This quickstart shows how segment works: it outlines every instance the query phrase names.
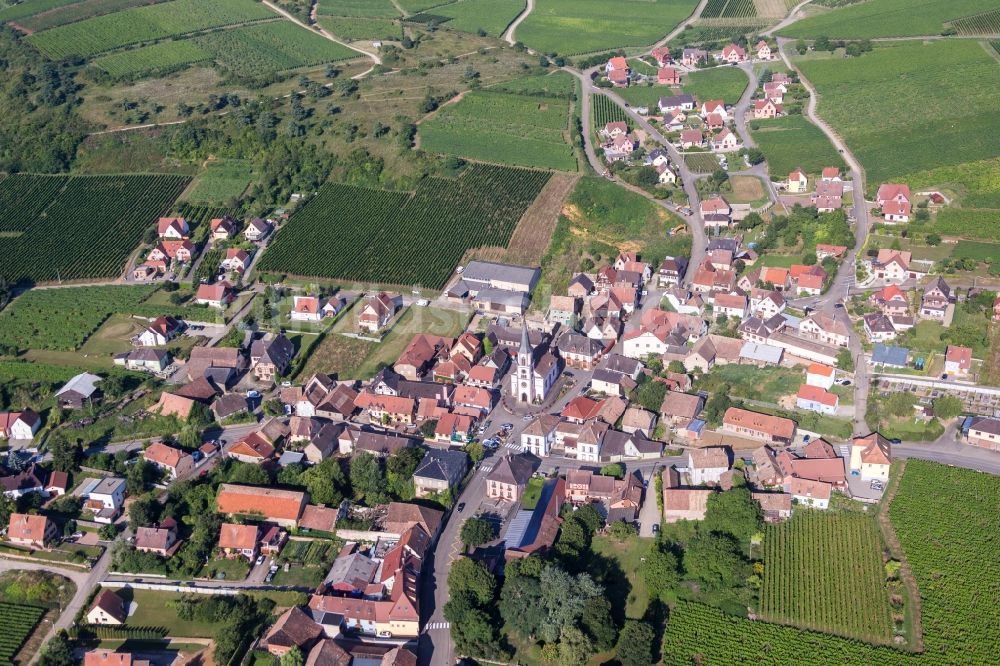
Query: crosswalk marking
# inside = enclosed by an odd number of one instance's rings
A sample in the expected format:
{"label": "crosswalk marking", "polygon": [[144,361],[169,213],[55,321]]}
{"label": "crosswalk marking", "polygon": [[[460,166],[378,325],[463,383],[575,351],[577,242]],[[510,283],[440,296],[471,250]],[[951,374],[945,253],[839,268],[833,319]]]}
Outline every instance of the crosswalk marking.
{"label": "crosswalk marking", "polygon": [[445,629],[450,629],[450,622],[433,622],[429,623],[425,626],[425,631]]}

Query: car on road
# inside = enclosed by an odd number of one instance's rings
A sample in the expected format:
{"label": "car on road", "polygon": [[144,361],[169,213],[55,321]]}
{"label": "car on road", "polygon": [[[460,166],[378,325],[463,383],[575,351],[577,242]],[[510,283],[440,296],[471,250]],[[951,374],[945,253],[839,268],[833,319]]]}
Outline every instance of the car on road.
{"label": "car on road", "polygon": [[943,380],[947,380],[948,379],[948,375],[947,373],[943,373],[941,376],[942,381]]}
{"label": "car on road", "polygon": [[839,303],[835,303],[834,306],[835,308],[840,309],[844,308],[844,305],[845,304],[837,302]]}
{"label": "car on road", "polygon": [[459,513],[463,512],[466,506],[465,502],[460,502],[456,507],[456,512]]}
{"label": "car on road", "polygon": [[494,438],[490,438],[483,441],[482,444],[486,449],[491,450],[495,450],[499,445],[499,440]]}
{"label": "car on road", "polygon": [[534,418],[531,414],[527,414],[522,417],[522,421],[526,422],[530,422]]}
{"label": "car on road", "polygon": [[254,566],[260,566],[265,560],[266,555],[259,555],[257,559]]}
{"label": "car on road", "polygon": [[660,529],[660,525],[658,523],[654,523],[651,527],[652,533],[655,534],[659,533]]}
{"label": "car on road", "polygon": [[501,430],[505,431],[509,431],[508,432],[512,430],[514,426],[513,424],[508,422],[501,425]]}
{"label": "car on road", "polygon": [[265,579],[264,579],[266,583],[270,583],[273,579],[275,575],[276,571],[270,571],[265,577]]}

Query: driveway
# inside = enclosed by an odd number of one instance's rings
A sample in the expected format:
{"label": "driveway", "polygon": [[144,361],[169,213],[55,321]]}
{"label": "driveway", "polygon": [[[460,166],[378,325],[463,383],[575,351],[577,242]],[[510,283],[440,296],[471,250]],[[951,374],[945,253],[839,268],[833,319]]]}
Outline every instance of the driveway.
{"label": "driveway", "polygon": [[661,524],[662,516],[658,506],[655,479],[654,474],[658,468],[654,468],[647,471],[643,476],[644,481],[648,481],[648,486],[645,491],[642,505],[639,514],[639,520],[640,524],[639,533],[639,537],[654,537],[652,529],[653,524]]}

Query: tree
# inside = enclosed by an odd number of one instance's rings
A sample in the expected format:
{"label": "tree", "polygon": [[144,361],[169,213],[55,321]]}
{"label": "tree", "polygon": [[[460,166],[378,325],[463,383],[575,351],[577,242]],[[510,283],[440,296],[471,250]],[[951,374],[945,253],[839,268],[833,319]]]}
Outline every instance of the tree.
{"label": "tree", "polygon": [[748,566],[740,551],[738,543],[730,536],[717,533],[700,533],[688,543],[683,556],[683,565],[688,576],[700,581],[710,588],[717,589],[734,587],[747,576]]}
{"label": "tree", "polygon": [[637,534],[636,528],[631,524],[623,520],[618,520],[611,523],[608,530],[611,537],[619,541],[623,541],[632,536]]}
{"label": "tree", "polygon": [[485,450],[482,444],[478,442],[470,442],[465,445],[465,450],[473,464],[480,462],[485,456]]}
{"label": "tree", "polygon": [[118,536],[118,527],[114,524],[109,524],[101,527],[98,532],[100,538],[107,541],[112,541]]}
{"label": "tree", "polygon": [[422,447],[415,446],[404,448],[388,458],[386,464],[387,478],[390,488],[395,496],[400,499],[410,499],[414,496],[413,475],[418,465],[425,455],[425,451]]}
{"label": "tree", "polygon": [[732,401],[728,395],[731,388],[728,384],[722,384],[711,396],[705,405],[704,416],[705,420],[711,425],[716,426],[720,424],[726,411],[732,406]]}
{"label": "tree", "polygon": [[559,639],[559,664],[567,666],[584,666],[594,652],[593,642],[579,629],[573,626],[564,626],[561,631]]}
{"label": "tree", "polygon": [[65,630],[60,630],[45,646],[41,654],[37,663],[41,666],[75,666],[77,662],[73,655],[72,646],[68,635]]}
{"label": "tree", "polygon": [[837,368],[846,372],[853,372],[854,368],[854,360],[851,351],[847,348],[842,348],[838,351],[837,358]]}
{"label": "tree", "polygon": [[938,419],[945,420],[949,420],[961,414],[963,407],[962,401],[957,397],[950,395],[943,395],[933,400],[932,405],[935,415]]}
{"label": "tree", "polygon": [[619,637],[616,654],[618,660],[622,666],[648,666],[653,663],[653,651],[654,633],[651,627],[647,624],[637,620],[626,620]]}
{"label": "tree", "polygon": [[495,539],[498,531],[495,523],[477,518],[470,518],[463,523],[460,530],[460,537],[463,544],[466,548],[474,548],[487,543]]}
{"label": "tree", "polygon": [[128,494],[132,496],[138,495],[144,492],[147,486],[152,483],[158,472],[158,468],[142,458],[137,458],[128,468],[126,475],[126,486]]}
{"label": "tree", "polygon": [[545,608],[542,603],[542,595],[538,578],[532,576],[512,575],[508,569],[505,573],[505,578],[499,604],[500,613],[506,625],[510,627],[515,634],[525,639],[532,638],[537,632],[546,618]]}
{"label": "tree", "polygon": [[588,599],[605,594],[603,589],[586,573],[573,576],[558,566],[550,565],[541,572],[540,579],[543,601],[547,614],[547,620],[543,625],[540,632],[543,639],[550,642],[557,639],[561,628],[575,626],[583,613]]}
{"label": "tree", "polygon": [[625,475],[625,467],[620,463],[612,463],[600,469],[600,474],[606,476],[611,476],[617,479],[624,479]]}
{"label": "tree", "polygon": [[663,594],[674,587],[680,581],[680,562],[675,554],[660,544],[651,549],[642,568],[643,575],[651,596],[662,598]]}
{"label": "tree", "polygon": [[313,502],[330,506],[338,505],[344,498],[348,484],[339,461],[334,458],[328,458],[308,469],[301,475]]}
{"label": "tree", "polygon": [[52,461],[53,469],[57,471],[70,472],[78,469],[78,462],[81,456],[82,451],[78,442],[70,442],[61,432],[57,431],[49,440],[48,447],[52,455]]}
{"label": "tree", "polygon": [[743,547],[748,548],[751,536],[763,528],[763,514],[759,503],[752,498],[749,490],[745,488],[733,488],[721,493],[714,493],[708,497],[706,515],[701,527],[708,532],[717,532],[731,535]]}
{"label": "tree", "polygon": [[11,514],[15,512],[15,504],[13,500],[4,494],[0,494],[0,526],[5,526],[9,524]]}
{"label": "tree", "polygon": [[610,649],[614,644],[618,632],[618,628],[612,614],[611,602],[604,596],[594,596],[586,600],[581,618],[581,624],[593,641],[597,650],[602,651]]}
{"label": "tree", "polygon": [[817,256],[815,252],[810,251],[804,254],[803,259],[803,264],[808,266],[815,265],[818,260]]}
{"label": "tree", "polygon": [[931,233],[927,235],[926,240],[927,244],[931,246],[936,246],[940,244],[942,239],[940,235],[936,233]]}
{"label": "tree", "polygon": [[482,562],[463,557],[458,559],[452,564],[448,579],[449,592],[452,596],[464,594],[468,594],[478,605],[484,605],[493,600],[496,584],[496,579],[487,569]]}
{"label": "tree", "polygon": [[672,373],[681,374],[686,374],[687,370],[682,362],[678,360],[673,360],[669,362],[667,368],[668,372]]}
{"label": "tree", "polygon": [[134,531],[141,526],[147,526],[156,522],[159,516],[160,506],[156,499],[151,496],[148,495],[136,498],[129,507],[129,527]]}
{"label": "tree", "polygon": [[386,491],[386,480],[378,458],[367,452],[360,452],[351,460],[350,473],[350,479],[354,494],[357,499],[362,499],[370,506],[385,502],[388,498]]}
{"label": "tree", "polygon": [[906,392],[898,392],[890,395],[885,401],[885,406],[888,412],[893,416],[902,417],[912,416],[913,412],[913,408],[916,403],[916,398],[912,393]]}
{"label": "tree", "polygon": [[303,656],[301,651],[298,647],[293,645],[280,659],[279,666],[303,666],[304,662]]}
{"label": "tree", "polygon": [[667,391],[667,387],[665,383],[649,379],[644,376],[639,376],[646,379],[632,391],[630,398],[631,401],[640,405],[646,409],[658,414]]}
{"label": "tree", "polygon": [[430,419],[423,422],[420,427],[421,436],[425,439],[434,439],[436,428],[438,423],[438,419]]}

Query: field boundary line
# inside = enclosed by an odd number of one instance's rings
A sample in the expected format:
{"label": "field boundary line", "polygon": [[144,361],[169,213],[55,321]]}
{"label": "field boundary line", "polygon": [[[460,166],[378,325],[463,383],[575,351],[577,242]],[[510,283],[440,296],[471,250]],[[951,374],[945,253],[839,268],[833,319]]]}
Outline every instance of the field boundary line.
{"label": "field boundary line", "polygon": [[261,0],[262,4],[283,17],[302,28],[319,34],[327,39],[347,48],[359,53],[371,59],[377,64],[382,64],[381,58],[376,54],[353,46],[337,38],[331,33],[317,23],[315,27],[308,26],[296,17],[285,10],[273,4],[268,0]]}
{"label": "field boundary line", "polygon": [[888,485],[882,499],[877,516],[878,522],[887,545],[892,554],[900,563],[900,576],[908,592],[909,601],[908,608],[911,622],[913,645],[909,647],[920,654],[924,651],[922,623],[922,612],[920,592],[908,560],[888,515],[891,504],[898,490],[907,463],[907,459],[902,459],[897,470],[893,470],[894,476]]}

